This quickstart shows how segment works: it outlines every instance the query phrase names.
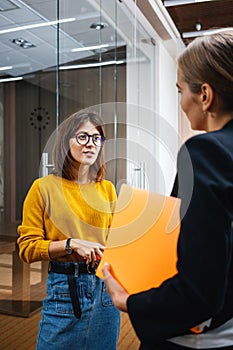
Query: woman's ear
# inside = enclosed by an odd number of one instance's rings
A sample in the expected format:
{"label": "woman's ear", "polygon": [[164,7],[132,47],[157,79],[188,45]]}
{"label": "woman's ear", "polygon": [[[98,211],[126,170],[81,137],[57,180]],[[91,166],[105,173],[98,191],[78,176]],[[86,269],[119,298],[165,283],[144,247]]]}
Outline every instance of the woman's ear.
{"label": "woman's ear", "polygon": [[205,112],[209,110],[213,102],[214,96],[214,91],[212,87],[207,83],[205,83],[201,85],[200,101],[202,105],[203,112]]}

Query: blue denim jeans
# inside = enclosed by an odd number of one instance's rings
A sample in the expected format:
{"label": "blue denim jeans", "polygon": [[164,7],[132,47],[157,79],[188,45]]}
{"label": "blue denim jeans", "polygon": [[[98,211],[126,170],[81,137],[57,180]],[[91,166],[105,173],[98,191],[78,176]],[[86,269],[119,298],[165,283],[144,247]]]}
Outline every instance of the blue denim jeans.
{"label": "blue denim jeans", "polygon": [[73,311],[68,284],[67,275],[50,272],[47,281],[47,297],[43,300],[42,317],[40,322],[36,350],[116,350],[120,326],[120,313],[113,304],[106,290],[104,282],[94,275],[86,273],[76,277],[76,285],[78,290],[80,303],[82,314],[80,319],[75,318]]}

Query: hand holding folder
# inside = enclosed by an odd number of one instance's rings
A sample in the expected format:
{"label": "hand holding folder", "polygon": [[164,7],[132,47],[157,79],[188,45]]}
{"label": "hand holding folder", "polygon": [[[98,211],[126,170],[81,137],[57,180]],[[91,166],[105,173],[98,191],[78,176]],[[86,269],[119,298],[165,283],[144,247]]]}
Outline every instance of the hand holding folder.
{"label": "hand holding folder", "polygon": [[108,262],[111,266],[111,272],[121,285],[131,294],[146,290],[158,286],[166,279],[176,274],[177,250],[177,244],[180,228],[180,219],[179,215],[180,203],[180,199],[166,196],[151,192],[131,187],[127,185],[122,185],[118,198],[105,250],[102,258],[97,270],[97,276],[103,278],[102,270],[104,262]]}

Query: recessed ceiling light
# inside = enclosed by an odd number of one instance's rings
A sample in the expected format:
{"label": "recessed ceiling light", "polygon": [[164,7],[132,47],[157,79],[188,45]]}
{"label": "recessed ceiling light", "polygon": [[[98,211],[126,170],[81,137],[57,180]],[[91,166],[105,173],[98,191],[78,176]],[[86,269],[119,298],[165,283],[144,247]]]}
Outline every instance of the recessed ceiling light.
{"label": "recessed ceiling light", "polygon": [[92,23],[90,26],[91,29],[101,30],[109,26],[108,25],[107,23],[99,22],[97,23]]}
{"label": "recessed ceiling light", "polygon": [[202,28],[202,26],[200,22],[197,22],[195,26],[197,31],[200,31]]}
{"label": "recessed ceiling light", "polygon": [[9,40],[13,43],[24,49],[26,49],[31,48],[36,46],[26,40],[22,38],[17,38],[15,39]]}

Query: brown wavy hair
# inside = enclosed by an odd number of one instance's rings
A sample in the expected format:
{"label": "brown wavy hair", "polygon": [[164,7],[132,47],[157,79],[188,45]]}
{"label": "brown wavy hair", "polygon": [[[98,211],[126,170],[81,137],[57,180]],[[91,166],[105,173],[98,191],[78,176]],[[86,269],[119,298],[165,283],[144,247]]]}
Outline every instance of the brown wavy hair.
{"label": "brown wavy hair", "polygon": [[[76,132],[82,125],[88,121],[96,127],[101,136],[105,136],[104,131],[104,124],[102,120],[98,114],[94,111],[89,110],[85,109],[74,113],[65,120],[60,124],[53,151],[53,157],[54,169],[52,173],[59,176],[69,180],[75,180],[75,175],[74,175],[79,167],[79,163],[73,158],[70,151],[69,140],[73,137]],[[104,178],[105,172],[104,160],[103,151],[103,146],[101,146],[98,156],[94,164],[91,165],[89,171],[89,176],[91,181],[100,182]]]}
{"label": "brown wavy hair", "polygon": [[227,111],[233,111],[233,100],[232,96],[233,88],[233,28],[229,28],[224,30],[219,31],[214,34],[197,38],[191,42],[178,59],[178,65],[181,70],[185,82],[189,85],[190,89],[193,93],[199,93],[201,90],[202,83],[209,83],[214,90],[220,97],[223,105],[221,106]]}

